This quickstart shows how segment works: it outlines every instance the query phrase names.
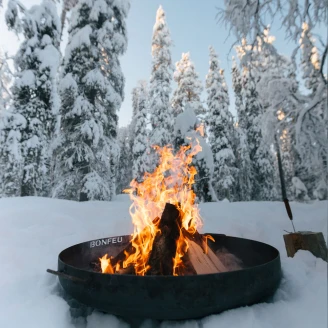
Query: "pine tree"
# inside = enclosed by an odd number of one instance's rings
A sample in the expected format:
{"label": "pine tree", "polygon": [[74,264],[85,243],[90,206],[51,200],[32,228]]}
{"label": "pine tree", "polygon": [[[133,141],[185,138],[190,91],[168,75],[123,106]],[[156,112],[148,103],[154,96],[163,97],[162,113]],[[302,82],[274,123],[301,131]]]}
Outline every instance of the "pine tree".
{"label": "pine tree", "polygon": [[171,108],[169,99],[171,90],[171,84],[173,73],[173,69],[171,57],[171,52],[170,48],[172,44],[168,27],[167,26],[165,14],[161,6],[157,9],[156,22],[153,29],[152,48],[152,70],[150,79],[149,94],[149,98],[150,118],[152,129],[150,137],[150,141],[151,145],[157,145],[161,147],[169,144],[172,140],[173,120]]}
{"label": "pine tree", "polygon": [[148,96],[147,83],[146,81],[140,81],[136,91],[138,95],[138,99],[137,112],[135,119],[136,124],[135,125],[134,135],[133,150],[133,177],[138,181],[142,181],[144,174],[148,171],[147,162],[147,150],[148,146],[147,125],[147,100]]}
{"label": "pine tree", "polygon": [[59,105],[57,97],[56,83],[55,79],[60,57],[58,49],[59,45],[60,24],[55,5],[51,0],[44,0],[40,5],[34,6],[24,12],[21,21],[14,1],[10,2],[6,15],[7,23],[10,28],[17,31],[21,28],[25,38],[14,60],[17,72],[16,78],[12,90],[13,101],[12,106],[12,118],[6,121],[9,125],[5,128],[8,132],[7,141],[11,140],[20,155],[16,157],[21,163],[16,162],[15,167],[22,170],[21,174],[16,172],[20,179],[12,179],[19,184],[14,187],[9,178],[12,172],[5,173],[14,193],[22,196],[39,195],[47,195],[48,180],[46,176],[48,163],[51,155],[48,151],[54,128]]}
{"label": "pine tree", "polygon": [[232,115],[229,110],[229,98],[228,91],[224,76],[224,71],[220,69],[218,59],[213,47],[210,47],[210,66],[208,74],[206,77],[206,87],[208,95],[207,99],[208,111],[208,116],[207,120],[210,133],[209,140],[214,158],[214,166],[213,181],[214,189],[219,199],[225,199],[234,200],[235,179],[237,174],[237,170],[235,160],[235,156],[232,148],[233,138],[233,122]]}
{"label": "pine tree", "polygon": [[196,116],[194,111],[190,104],[186,104],[184,111],[177,116],[174,131],[175,140],[174,145],[176,150],[183,146],[189,146],[193,147],[199,144],[202,149],[198,154],[194,156],[192,164],[196,169],[197,173],[195,177],[195,183],[193,186],[194,191],[200,202],[208,202],[218,200],[212,186],[212,178],[214,165],[213,160],[213,154],[210,147],[206,142],[203,132],[203,128]]}
{"label": "pine tree", "polygon": [[176,69],[174,73],[174,79],[177,83],[177,88],[174,92],[173,97],[171,101],[173,109],[173,113],[175,117],[181,113],[182,113],[184,108],[186,104],[189,104],[197,115],[204,113],[204,109],[200,99],[200,96],[203,89],[201,82],[199,80],[198,74],[196,73],[194,63],[190,60],[190,56],[189,52],[187,53],[183,53],[180,61],[176,63]]}
{"label": "pine tree", "polygon": [[111,200],[116,192],[115,180],[117,172],[117,164],[119,151],[116,139],[117,135],[117,112],[123,99],[124,78],[120,67],[119,58],[126,50],[127,41],[125,20],[129,9],[129,1],[93,0],[80,0],[72,11],[71,25],[69,29],[69,39],[63,64],[60,94],[62,102],[61,111],[61,143],[57,150],[57,163],[56,174],[58,182],[54,191],[55,196],[68,199],[84,201],[91,200]]}

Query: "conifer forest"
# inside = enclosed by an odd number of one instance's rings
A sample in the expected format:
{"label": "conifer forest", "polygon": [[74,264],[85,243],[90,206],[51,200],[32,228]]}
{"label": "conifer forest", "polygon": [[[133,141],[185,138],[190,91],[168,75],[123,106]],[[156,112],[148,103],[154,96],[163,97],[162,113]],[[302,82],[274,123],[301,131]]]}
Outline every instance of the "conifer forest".
{"label": "conifer forest", "polygon": [[[237,201],[272,201],[282,199],[277,154],[280,150],[287,199],[303,202],[327,199],[327,39],[317,34],[318,27],[327,25],[327,4],[326,0],[301,2],[297,0],[243,1],[231,0],[219,1],[212,18],[218,22],[218,33],[223,30],[234,37],[230,53],[222,53],[211,45],[199,51],[206,53],[208,64],[207,76],[200,77],[191,52],[184,52],[175,62],[172,57],[175,31],[170,29],[164,9],[161,5],[153,15],[154,24],[149,47],[151,54],[150,70],[145,72],[131,92],[125,92],[125,82],[130,77],[122,72],[121,59],[129,47],[127,23],[130,7],[139,5],[137,1],[121,0],[40,0],[38,4],[27,8],[22,0],[3,1],[0,7],[8,29],[18,35],[19,48],[16,54],[10,56],[4,48],[0,50],[0,197],[38,196],[79,201],[99,200],[110,201],[129,187],[132,180],[141,181],[146,173],[153,172],[158,164],[157,147],[169,146],[176,151],[196,137],[202,149],[192,160],[197,171],[193,187],[198,202]],[[294,50],[289,56],[279,53],[275,46],[275,39],[270,30],[270,19],[280,25]],[[121,105],[128,97],[132,101],[131,117],[127,126],[118,125]],[[224,70],[219,62],[227,56],[230,62],[230,71]],[[68,36],[64,45],[62,36],[65,28]]]}

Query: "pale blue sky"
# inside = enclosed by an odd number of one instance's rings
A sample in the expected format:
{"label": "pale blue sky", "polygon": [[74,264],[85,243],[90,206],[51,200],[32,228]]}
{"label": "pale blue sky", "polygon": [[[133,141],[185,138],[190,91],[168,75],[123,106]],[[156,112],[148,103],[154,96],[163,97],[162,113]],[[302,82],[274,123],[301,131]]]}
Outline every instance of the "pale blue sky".
{"label": "pale blue sky", "polygon": [[[221,65],[225,72],[230,94],[232,114],[235,114],[231,84],[231,58],[235,51],[229,52],[230,48],[234,41],[234,35],[228,38],[228,30],[216,22],[215,16],[217,12],[216,7],[223,6],[224,0],[131,0],[131,8],[127,22],[129,42],[127,52],[121,60],[122,68],[126,79],[125,92],[125,98],[119,114],[119,123],[122,127],[130,122],[132,113],[131,104],[131,91],[139,79],[149,79],[151,68],[151,42],[153,26],[155,22],[157,8],[161,5],[166,13],[167,21],[174,45],[172,49],[172,59],[175,64],[181,57],[181,53],[189,51],[203,85],[208,69],[208,45],[213,45],[219,56]],[[13,33],[7,31],[4,22],[4,13],[7,1],[5,0],[0,15],[0,46],[13,54],[19,46],[19,41]],[[279,19],[272,25],[271,32],[276,38],[275,46],[281,54],[290,55],[295,43],[285,41],[284,28],[280,29]],[[33,4],[40,3],[40,0],[20,0],[28,7]],[[327,38],[326,26],[318,30],[324,41]],[[203,100],[207,94],[203,93]]]}

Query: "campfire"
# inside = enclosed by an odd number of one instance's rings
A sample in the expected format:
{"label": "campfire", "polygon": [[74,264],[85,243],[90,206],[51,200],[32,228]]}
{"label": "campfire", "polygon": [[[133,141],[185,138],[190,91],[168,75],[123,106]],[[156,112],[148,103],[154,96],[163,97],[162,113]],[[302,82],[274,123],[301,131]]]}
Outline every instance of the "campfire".
{"label": "campfire", "polygon": [[195,203],[196,196],[192,188],[194,183],[197,172],[192,163],[192,157],[202,150],[198,142],[192,146],[182,146],[179,151],[175,154],[170,146],[156,149],[159,156],[159,164],[153,173],[146,173],[142,182],[132,181],[130,185],[132,189],[124,190],[129,193],[133,203],[130,208],[130,212],[134,226],[134,231],[131,241],[126,248],[113,258],[105,254],[99,259],[99,269],[102,273],[113,274],[155,275],[172,275],[176,276],[198,274],[205,274],[223,272],[227,271],[224,265],[208,245],[206,239],[215,240],[211,235],[201,236],[198,231],[202,224],[199,209]]}
{"label": "campfire", "polygon": [[133,235],[115,236],[83,242],[65,249],[58,255],[58,271],[47,269],[49,273],[57,275],[64,290],[74,299],[80,303],[93,308],[122,317],[133,325],[147,318],[158,320],[177,320],[196,319],[240,306],[251,305],[271,297],[279,285],[281,277],[281,268],[279,252],[272,246],[256,241],[213,233],[202,234],[198,232],[202,225],[199,209],[195,201],[196,197],[192,188],[197,171],[192,165],[192,158],[202,149],[197,142],[194,146],[181,148],[175,155],[171,147],[157,148],[160,163],[153,173],[146,173],[142,182],[132,181],[131,189],[127,190],[133,202],[130,211],[134,228]]}

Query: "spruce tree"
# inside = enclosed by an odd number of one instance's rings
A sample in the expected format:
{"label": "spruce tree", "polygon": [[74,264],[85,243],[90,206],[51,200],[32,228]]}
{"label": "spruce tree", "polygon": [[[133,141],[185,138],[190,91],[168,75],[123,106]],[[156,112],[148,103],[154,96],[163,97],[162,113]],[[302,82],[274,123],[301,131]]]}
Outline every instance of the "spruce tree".
{"label": "spruce tree", "polygon": [[147,150],[148,146],[147,125],[147,97],[148,99],[147,82],[145,81],[140,81],[136,91],[138,95],[137,113],[135,117],[135,128],[134,132],[133,153],[133,178],[140,182],[143,178],[144,174],[148,171],[147,162],[147,156],[148,158]]}
{"label": "spruce tree", "polygon": [[21,115],[17,113],[14,113],[10,110],[4,110],[0,112],[0,155],[1,183],[1,192],[2,196],[7,197],[21,196],[21,185],[23,169],[23,160],[21,144],[21,131],[24,130],[27,124],[26,119]]}
{"label": "spruce tree", "polygon": [[232,73],[231,71],[232,79],[232,83],[235,96],[235,107],[237,114],[238,122],[238,126],[242,126],[243,124],[242,120],[246,117],[243,115],[244,107],[243,107],[242,86],[242,77],[239,69],[236,62],[235,58],[233,56]]}
{"label": "spruce tree", "polygon": [[129,132],[129,141],[131,156],[132,159],[133,157],[133,146],[135,137],[135,133],[136,117],[138,113],[139,99],[139,89],[140,88],[137,87],[133,88],[131,93],[132,99],[132,116],[131,121],[128,127]]}
{"label": "spruce tree", "polygon": [[189,104],[197,115],[204,113],[204,109],[200,99],[200,96],[203,89],[201,82],[199,80],[198,74],[196,73],[194,63],[190,60],[190,56],[189,52],[187,53],[183,53],[180,61],[176,63],[176,69],[174,73],[174,79],[177,83],[177,88],[174,92],[173,97],[171,101],[173,109],[173,113],[175,117],[181,113],[182,113],[184,108],[186,104]]}
{"label": "spruce tree", "polygon": [[242,77],[240,71],[234,58],[233,57],[232,74],[232,80],[233,88],[235,96],[235,106],[237,113],[237,122],[235,130],[235,153],[238,172],[237,182],[236,187],[238,200],[243,201],[247,201],[251,200],[252,190],[251,180],[252,178],[252,164],[250,160],[249,151],[249,147],[246,134],[243,127],[245,124],[246,116],[244,112],[243,98],[242,93]]}
{"label": "spruce tree", "polygon": [[286,128],[282,130],[280,137],[280,143],[279,143],[281,155],[282,165],[284,173],[285,182],[287,195],[288,199],[292,199],[293,198],[292,189],[292,178],[293,178],[295,174],[293,156],[292,144],[291,139],[291,135],[288,130],[287,128]]}
{"label": "spruce tree", "polygon": [[7,59],[0,50],[0,198],[4,193],[4,176],[5,170],[8,160],[9,159],[5,159],[3,154],[4,150],[3,148],[6,142],[6,133],[7,135],[6,127],[9,128],[8,123],[8,111],[7,111],[11,97],[11,93],[9,88],[11,83],[12,77],[11,71],[8,64]]}
{"label": "spruce tree", "polygon": [[238,174],[236,187],[237,199],[240,201],[250,201],[252,198],[252,173],[253,175],[252,164],[249,154],[249,147],[246,134],[242,128],[239,125],[236,129],[236,135],[237,139],[236,146],[236,159],[238,170]]}
{"label": "spruce tree", "polygon": [[[7,120],[8,125],[5,129],[9,132],[6,137],[8,142],[14,143],[18,153],[19,161],[14,166],[22,172],[15,172],[19,178],[15,177],[11,182],[9,177],[14,173],[6,171],[7,180],[15,194],[20,196],[43,195],[47,194],[48,181],[47,176],[47,171],[51,154],[48,151],[55,124],[59,106],[55,80],[60,58],[59,50],[60,23],[55,4],[49,0],[44,0],[41,4],[32,7],[24,12],[23,17],[19,18],[15,1],[9,2],[6,18],[8,27],[17,31],[22,31],[25,39],[21,45],[15,57],[15,65],[17,72],[15,82],[12,89],[12,96],[13,100],[11,110],[13,115],[11,119]],[[13,183],[19,183],[14,188]],[[7,149],[7,156],[10,156]],[[9,165],[8,170],[12,169]]]}
{"label": "spruce tree", "polygon": [[232,148],[233,140],[233,122],[232,115],[229,110],[229,98],[228,91],[224,76],[224,71],[220,69],[218,59],[213,47],[210,47],[210,65],[208,74],[206,77],[206,87],[208,95],[207,99],[208,111],[208,115],[207,120],[210,133],[209,140],[214,158],[214,164],[213,183],[214,189],[219,199],[225,199],[234,200],[235,179],[237,175],[237,170],[235,160],[235,156]]}
{"label": "spruce tree", "polygon": [[252,199],[257,200],[272,200],[276,198],[276,192],[274,188],[273,154],[271,153],[270,144],[263,142],[262,138],[261,123],[261,118],[263,113],[263,109],[256,90],[255,79],[251,73],[253,68],[249,67],[244,67],[243,76],[243,87],[242,91],[245,111],[244,110],[245,117],[242,121],[241,128],[246,132],[247,140],[249,147],[249,155],[252,166],[251,182],[252,186]]}
{"label": "spruce tree", "polygon": [[54,191],[55,196],[63,198],[82,201],[93,200],[111,200],[116,192],[116,179],[119,151],[116,138],[118,117],[117,113],[123,99],[124,78],[120,67],[119,58],[126,50],[127,41],[125,20],[129,9],[129,1],[93,0],[80,0],[72,11],[71,24],[69,28],[69,40],[66,49],[62,73],[60,94],[62,103],[61,108],[61,142],[57,150],[57,163],[56,174],[58,182]]}
{"label": "spruce tree", "polygon": [[171,84],[173,73],[173,69],[170,49],[172,44],[169,30],[166,21],[165,12],[160,5],[156,15],[156,22],[153,29],[152,46],[152,68],[149,89],[149,97],[150,119],[152,129],[150,137],[150,144],[162,147],[169,144],[172,140],[173,122],[172,112],[169,99],[171,90]]}
{"label": "spruce tree", "polygon": [[194,191],[199,201],[204,202],[216,201],[217,199],[212,186],[212,178],[214,165],[213,160],[213,154],[210,147],[205,140],[202,127],[200,122],[197,118],[193,109],[190,104],[186,104],[185,109],[177,116],[174,131],[175,140],[174,145],[176,150],[183,146],[189,146],[193,147],[197,145],[200,145],[202,149],[199,153],[194,156],[192,163],[196,169],[197,173],[195,177],[195,182],[193,186]]}
{"label": "spruce tree", "polygon": [[0,112],[3,110],[8,109],[9,105],[9,101],[11,100],[12,94],[11,96],[10,86],[12,82],[13,78],[13,74],[9,66],[8,60],[6,54],[3,53],[0,48]]}
{"label": "spruce tree", "polygon": [[121,127],[118,131],[118,142],[120,150],[120,154],[119,159],[117,171],[117,181],[116,190],[117,194],[122,193],[124,189],[128,188],[130,183],[132,179],[132,154],[130,149],[129,140],[129,127]]}
{"label": "spruce tree", "polygon": [[303,118],[302,134],[298,139],[299,148],[301,148],[302,162],[307,172],[307,178],[303,180],[311,197],[322,199],[327,199],[327,184],[328,180],[327,161],[327,128],[328,124],[327,107],[327,77],[323,77],[321,73],[321,64],[319,52],[315,44],[315,40],[312,36],[312,24],[304,22],[302,28],[302,33],[300,42],[301,48],[301,65],[306,88],[310,91],[310,103],[314,104],[312,110],[307,112]]}

